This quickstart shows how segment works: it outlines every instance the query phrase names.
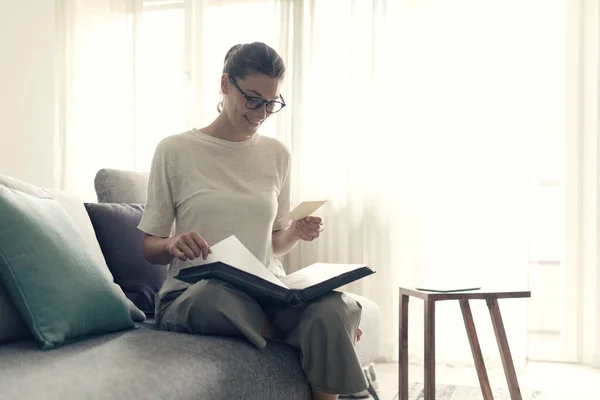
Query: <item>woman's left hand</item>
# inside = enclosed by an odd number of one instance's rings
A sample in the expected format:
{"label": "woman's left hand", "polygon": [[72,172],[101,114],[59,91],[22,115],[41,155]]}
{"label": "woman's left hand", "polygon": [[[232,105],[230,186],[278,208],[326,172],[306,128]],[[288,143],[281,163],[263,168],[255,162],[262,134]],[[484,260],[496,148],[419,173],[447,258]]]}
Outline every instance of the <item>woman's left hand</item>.
{"label": "woman's left hand", "polygon": [[319,237],[321,232],[323,232],[323,218],[316,216],[308,216],[300,220],[294,222],[293,231],[293,235],[301,240],[307,241],[311,241]]}

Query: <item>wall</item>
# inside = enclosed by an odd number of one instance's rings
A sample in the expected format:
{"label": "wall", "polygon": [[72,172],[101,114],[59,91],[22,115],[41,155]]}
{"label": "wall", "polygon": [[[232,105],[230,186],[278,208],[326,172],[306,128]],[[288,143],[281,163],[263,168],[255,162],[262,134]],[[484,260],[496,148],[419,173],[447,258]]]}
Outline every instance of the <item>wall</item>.
{"label": "wall", "polygon": [[54,84],[54,34],[54,0],[0,0],[0,168],[0,174],[9,175],[41,186],[54,186],[55,93]]}

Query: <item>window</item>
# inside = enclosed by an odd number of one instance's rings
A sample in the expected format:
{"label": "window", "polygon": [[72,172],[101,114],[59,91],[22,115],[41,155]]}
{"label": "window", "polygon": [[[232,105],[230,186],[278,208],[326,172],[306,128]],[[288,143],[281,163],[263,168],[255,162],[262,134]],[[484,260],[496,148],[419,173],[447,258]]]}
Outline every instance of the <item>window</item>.
{"label": "window", "polygon": [[136,60],[136,145],[137,154],[136,167],[140,170],[149,170],[152,157],[157,144],[162,138],[190,129],[186,125],[186,97],[187,83],[185,73],[185,12],[183,0],[172,0],[170,1],[145,1],[138,36]]}
{"label": "window", "polygon": [[[206,3],[203,13],[203,23],[198,32],[202,39],[201,48],[191,51],[201,51],[202,64],[197,72],[203,81],[202,107],[199,111],[201,120],[208,122],[217,116],[216,106],[221,97],[219,84],[223,66],[224,57],[229,49],[236,44],[261,41],[278,50],[280,33],[280,17],[275,2],[271,1],[223,1],[211,0]],[[268,136],[275,136],[276,119],[277,115],[269,118],[261,128],[261,134]],[[224,29],[225,26],[236,27],[235,29]]]}
{"label": "window", "polygon": [[[217,115],[216,108],[221,96],[219,85],[225,54],[233,44],[262,41],[277,49],[280,35],[280,21],[276,3],[272,1],[224,1],[208,0],[202,3],[202,24],[196,27],[189,26],[189,14],[193,11],[186,0],[145,0],[141,18],[136,53],[136,155],[136,169],[144,171],[149,170],[152,156],[159,141],[164,137],[185,131],[193,127],[192,120],[201,125],[209,124]],[[277,116],[273,116],[261,127],[261,134],[274,137]],[[198,98],[198,109],[190,109],[194,97]],[[192,85],[191,79],[195,76],[200,83]],[[224,26],[236,26],[241,29],[223,29]],[[201,60],[201,65],[196,65],[189,60]],[[186,48],[186,43],[195,43],[193,48]]]}

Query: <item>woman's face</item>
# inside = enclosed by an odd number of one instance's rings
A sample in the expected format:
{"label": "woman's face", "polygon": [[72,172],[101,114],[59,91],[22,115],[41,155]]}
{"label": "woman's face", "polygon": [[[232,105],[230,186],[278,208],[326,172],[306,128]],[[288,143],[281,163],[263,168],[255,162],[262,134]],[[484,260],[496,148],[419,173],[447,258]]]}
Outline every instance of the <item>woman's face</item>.
{"label": "woman's face", "polygon": [[282,101],[279,97],[280,80],[276,78],[272,78],[262,74],[257,73],[249,75],[245,79],[231,77],[227,74],[223,74],[221,83],[221,87],[224,94],[224,111],[238,132],[248,134],[254,134],[261,125],[271,114],[266,111],[267,103],[262,104],[259,108],[254,110],[247,107],[247,103],[251,108],[260,103],[260,99],[267,101],[271,100]]}

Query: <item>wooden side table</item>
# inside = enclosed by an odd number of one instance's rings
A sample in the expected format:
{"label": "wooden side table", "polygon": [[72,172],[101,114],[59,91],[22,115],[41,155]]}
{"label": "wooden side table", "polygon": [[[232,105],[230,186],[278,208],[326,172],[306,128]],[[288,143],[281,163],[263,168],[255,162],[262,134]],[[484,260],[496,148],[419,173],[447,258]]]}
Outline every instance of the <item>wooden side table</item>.
{"label": "wooden side table", "polygon": [[400,326],[399,333],[399,400],[408,400],[408,304],[410,296],[421,298],[424,302],[424,400],[435,400],[435,305],[436,301],[453,300],[459,301],[483,396],[484,400],[493,400],[492,394],[471,311],[469,300],[485,300],[488,306],[510,394],[512,400],[522,400],[519,386],[508,342],[497,299],[506,298],[524,298],[531,297],[531,291],[491,292],[478,290],[474,291],[454,292],[446,293],[430,292],[400,287],[399,292],[400,296],[399,317]]}

